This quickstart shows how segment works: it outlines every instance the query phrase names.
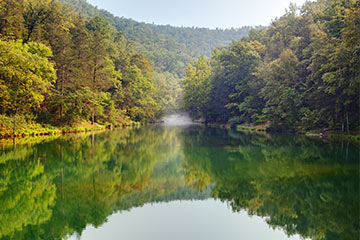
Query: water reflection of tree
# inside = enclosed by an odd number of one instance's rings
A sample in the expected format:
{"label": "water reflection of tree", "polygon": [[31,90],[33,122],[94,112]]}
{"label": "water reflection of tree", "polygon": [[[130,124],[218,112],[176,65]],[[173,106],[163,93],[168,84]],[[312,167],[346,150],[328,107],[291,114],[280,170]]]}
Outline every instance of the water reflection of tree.
{"label": "water reflection of tree", "polygon": [[289,235],[300,234],[303,238],[320,239],[359,239],[359,177],[358,148],[351,146],[346,151],[341,144],[330,144],[302,138],[292,138],[280,136],[270,137],[237,134],[233,134],[233,138],[226,140],[228,133],[214,130],[197,133],[187,132],[184,141],[185,166],[187,179],[197,188],[203,188],[209,185],[213,185],[212,192],[213,196],[229,203],[236,212],[244,210],[250,214],[266,217],[269,224],[275,228],[281,228]]}
{"label": "water reflection of tree", "polygon": [[44,167],[40,162],[40,157],[33,152],[31,148],[24,147],[16,151],[8,150],[3,152],[0,156],[0,238],[4,236],[12,236],[14,233],[29,225],[40,224],[48,220],[51,216],[51,207],[54,203],[56,189],[49,176],[44,175]]}
{"label": "water reflection of tree", "polygon": [[[57,139],[51,142],[25,146],[17,146],[16,150],[8,150],[0,155],[0,166],[3,177],[0,186],[12,185],[9,178],[13,173],[22,178],[30,174],[32,178],[28,177],[31,182],[32,190],[36,189],[37,192],[45,191],[53,193],[48,199],[36,199],[36,196],[30,195],[22,201],[31,203],[37,201],[45,206],[37,209],[37,213],[42,216],[47,216],[40,219],[28,214],[33,221],[24,221],[16,225],[16,211],[9,212],[12,207],[14,199],[10,198],[8,206],[3,204],[5,200],[2,196],[11,197],[10,193],[0,188],[0,203],[0,220],[8,212],[9,217],[3,220],[9,226],[15,226],[10,233],[7,227],[0,228],[0,236],[4,239],[60,239],[70,234],[81,234],[89,223],[96,227],[102,225],[110,214],[120,210],[125,210],[151,202],[181,199],[204,198],[204,194],[199,194],[195,191],[186,188],[182,169],[182,154],[181,143],[178,138],[178,133],[176,129],[164,131],[160,128],[143,128],[134,130],[126,129],[125,130],[93,135],[77,135]],[[14,166],[9,170],[10,163],[14,163],[12,155],[18,155],[18,167],[29,169],[34,165],[40,169],[37,174],[20,171]],[[44,186],[35,185],[41,179]]]}

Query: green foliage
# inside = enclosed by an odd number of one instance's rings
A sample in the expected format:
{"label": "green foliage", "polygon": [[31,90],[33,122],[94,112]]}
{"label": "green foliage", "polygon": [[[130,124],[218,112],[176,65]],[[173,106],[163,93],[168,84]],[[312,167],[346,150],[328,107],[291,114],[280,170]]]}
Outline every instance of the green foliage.
{"label": "green foliage", "polygon": [[127,89],[125,99],[124,99],[130,116],[134,119],[138,121],[145,120],[150,121],[155,119],[155,114],[159,107],[154,98],[155,89],[153,79],[145,73],[145,74],[135,65],[129,68],[128,81],[126,88]]}
{"label": "green foliage", "polygon": [[[130,42],[107,21],[98,15],[88,20],[56,1],[43,0],[39,1],[21,1],[7,0],[0,3],[0,34],[2,38],[0,46],[0,113],[8,116],[30,112],[36,121],[59,126],[76,125],[84,121],[91,121],[93,126],[95,123],[119,125],[128,124],[132,121],[149,121],[161,116],[165,102],[162,100],[167,94],[170,101],[175,101],[169,93],[160,94],[160,89],[155,86],[153,65],[142,55],[135,52],[133,47],[129,48]],[[134,65],[138,68],[136,77],[133,72]],[[19,21],[10,15],[19,16]],[[131,99],[125,98],[131,95]],[[15,41],[11,39],[20,39]]]}
{"label": "green foliage", "polygon": [[[173,27],[168,25],[164,26],[137,22],[133,20],[124,18],[116,17],[107,11],[96,8],[84,0],[58,0],[65,5],[68,5],[76,11],[82,14],[88,19],[99,16],[103,18],[116,28],[121,34],[122,39],[127,39],[125,44],[121,47],[121,52],[128,51],[135,51],[140,53],[150,60],[152,65],[156,71],[153,79],[157,89],[156,102],[163,107],[153,114],[159,118],[163,113],[169,113],[181,110],[183,106],[182,95],[182,90],[180,86],[180,78],[184,75],[187,64],[199,57],[205,55],[209,57],[214,48],[228,44],[235,39],[237,40],[247,35],[251,27],[246,26],[241,28],[224,30],[220,29],[212,30],[205,28]],[[129,68],[126,66],[130,60],[125,54],[114,59],[115,65],[121,69],[121,73],[126,75]],[[119,45],[113,50],[118,51]]]}
{"label": "green foliage", "polygon": [[[121,124],[125,121],[153,121],[164,113],[176,111],[183,106],[195,118],[203,118],[209,123],[214,122],[227,123],[230,119],[233,125],[241,123],[271,123],[270,129],[276,131],[304,131],[327,128],[350,132],[359,125],[360,91],[358,87],[360,80],[360,50],[359,5],[356,0],[307,2],[301,7],[291,5],[285,14],[271,23],[268,28],[251,29],[247,27],[228,30],[213,30],[198,28],[179,28],[140,23],[130,20],[116,17],[105,11],[93,7],[85,1],[64,0],[60,1],[25,1],[3,0],[0,4],[0,34],[1,38],[0,81],[0,114],[10,115],[29,113],[38,122],[55,125],[73,125],[85,121],[103,124]],[[213,51],[211,59],[195,58],[204,55],[209,56],[215,46],[228,44],[231,40],[239,39],[249,32],[249,36]],[[70,5],[84,16],[78,14],[60,2]],[[181,86],[178,78],[185,73]]]}
{"label": "green foliage", "polygon": [[[310,129],[321,129],[328,128],[350,132],[359,125],[360,91],[359,87],[360,79],[360,53],[359,4],[355,1],[339,1],[325,0],[314,2],[306,2],[303,7],[290,6],[285,15],[272,22],[268,29],[251,30],[249,36],[227,47],[214,51],[211,59],[212,71],[204,81],[211,81],[212,92],[200,97],[207,99],[206,110],[196,117],[205,117],[207,122],[231,122],[232,125],[240,123],[262,123],[270,121],[270,131],[306,131]],[[184,102],[189,101],[193,95],[185,95]],[[191,92],[190,86],[185,88],[185,92]]]}
{"label": "green foliage", "polygon": [[174,27],[167,25],[160,25],[141,23],[133,20],[120,17],[116,17],[107,11],[96,8],[84,0],[61,0],[59,1],[72,7],[78,12],[83,14],[89,18],[100,16],[109,22],[119,31],[122,31],[129,40],[135,49],[143,54],[153,62],[155,67],[161,70],[161,72],[170,72],[174,74],[178,77],[182,76],[189,61],[193,60],[203,55],[210,56],[212,51],[215,47],[227,45],[233,40],[238,40],[242,37],[247,35],[251,27],[246,26],[241,28],[224,30],[220,29],[211,30],[206,28]]}
{"label": "green foliage", "polygon": [[22,0],[15,1],[11,0],[4,0],[0,1],[0,35],[1,39],[21,39],[25,31],[25,29],[23,23],[24,18],[23,17],[23,11],[24,3],[26,3]]}
{"label": "green foliage", "polygon": [[24,44],[20,41],[12,42],[14,41],[6,42],[0,40],[0,54],[1,58],[0,65],[0,85],[2,90],[0,101],[2,113],[10,114],[19,112],[28,111],[30,108],[35,109],[39,108],[45,97],[44,96],[49,89],[51,85],[56,78],[54,67],[54,65],[47,59],[52,56],[51,50],[42,44],[31,42],[27,44]]}
{"label": "green foliage", "polygon": [[210,80],[211,70],[210,61],[204,57],[200,57],[197,61],[193,61],[188,64],[185,77],[182,81],[182,83],[184,90],[183,99],[184,97],[184,109],[189,112],[192,117],[197,118],[201,117],[207,110],[207,105],[209,101],[209,96],[211,92],[211,85]]}

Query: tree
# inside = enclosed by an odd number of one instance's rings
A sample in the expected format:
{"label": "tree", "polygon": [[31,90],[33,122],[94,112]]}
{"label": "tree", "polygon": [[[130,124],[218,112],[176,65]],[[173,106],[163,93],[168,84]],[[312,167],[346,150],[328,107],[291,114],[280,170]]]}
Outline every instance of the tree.
{"label": "tree", "polygon": [[[239,106],[250,94],[249,87],[249,83],[253,78],[252,72],[253,73],[260,57],[252,45],[248,43],[240,41],[238,42],[234,41],[232,45],[231,45],[222,49],[212,57],[214,62],[212,83],[213,87],[211,95],[212,99],[210,105],[211,112],[207,115],[210,121],[215,121],[226,122],[232,116],[237,116],[242,115],[246,121],[246,113],[242,110],[240,110]],[[233,113],[230,109],[234,109]]]}
{"label": "tree", "polygon": [[[12,42],[5,42],[0,40],[0,53],[1,57],[0,66],[0,80],[1,88],[5,90],[1,95],[2,98],[0,99],[2,111],[8,114],[14,114],[16,116],[19,112],[22,113],[31,109],[37,109],[44,100],[44,95],[48,92],[50,87],[56,79],[56,74],[54,68],[54,64],[49,61],[49,59],[52,55],[51,50],[42,44],[31,42],[24,44],[20,41]],[[14,120],[14,133],[16,128],[16,124]]]}
{"label": "tree", "polygon": [[1,1],[0,2],[0,37],[3,39],[21,39],[23,35],[24,33],[25,35],[25,29],[23,24],[24,18],[23,19],[24,5],[24,1],[22,0],[15,1],[13,0],[3,0]]}
{"label": "tree", "polygon": [[[96,94],[97,92],[106,91],[114,85],[116,80],[118,76],[114,64],[109,57],[109,51],[111,47],[111,37],[112,31],[108,22],[106,22],[102,17],[96,17],[87,22],[86,27],[89,32],[89,52],[90,56],[89,67],[90,78],[87,83],[91,90]],[[96,104],[93,104],[91,117],[92,125],[95,121],[95,109]]]}
{"label": "tree", "polygon": [[207,110],[210,98],[211,88],[211,71],[210,60],[204,57],[200,57],[197,61],[190,62],[187,66],[185,77],[182,81],[184,92],[183,98],[184,100],[184,109],[189,112],[192,117],[197,118],[203,117]]}
{"label": "tree", "polygon": [[155,114],[159,109],[159,105],[155,102],[154,97],[156,88],[155,88],[153,80],[146,75],[135,65],[130,67],[129,74],[127,77],[127,85],[124,85],[125,94],[124,99],[124,103],[130,117],[137,121],[153,121],[155,118]]}
{"label": "tree", "polygon": [[301,93],[298,91],[300,82],[298,80],[298,75],[297,68],[299,63],[297,58],[292,51],[287,49],[282,52],[279,58],[264,66],[257,74],[258,77],[263,79],[265,85],[261,92],[261,94],[266,102],[265,107],[263,111],[267,119],[271,119],[273,127],[280,127],[286,130],[294,131],[296,126],[296,122],[298,118],[298,114],[297,110],[301,103],[300,100]]}

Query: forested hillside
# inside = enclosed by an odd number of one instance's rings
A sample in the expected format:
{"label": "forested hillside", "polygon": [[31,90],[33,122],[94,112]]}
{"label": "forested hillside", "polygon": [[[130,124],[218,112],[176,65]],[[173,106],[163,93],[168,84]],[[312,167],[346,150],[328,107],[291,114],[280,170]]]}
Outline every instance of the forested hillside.
{"label": "forested hillside", "polygon": [[110,124],[117,125],[152,121],[159,117],[172,98],[171,84],[167,84],[164,76],[157,77],[155,73],[151,62],[144,56],[129,46],[129,41],[125,38],[123,33],[118,31],[100,16],[85,18],[56,1],[46,0],[6,0],[0,2],[0,127],[2,135],[6,133],[18,134],[18,129],[37,123],[48,124],[54,126],[73,126],[83,122],[91,121],[92,127],[97,124],[106,125]]}
{"label": "forested hillside", "polygon": [[359,131],[360,117],[359,111],[360,83],[360,2],[355,0],[320,0],[313,2],[306,2],[301,8],[291,5],[286,14],[271,23],[268,29],[251,30],[249,36],[228,46],[219,48],[215,51],[210,60],[202,57],[188,65],[185,78],[183,80],[185,109],[191,113],[194,118],[205,118],[207,122],[229,123],[234,126],[238,124],[263,124],[270,121],[270,130],[277,131],[298,131],[302,132],[317,129],[331,129],[346,132]]}
{"label": "forested hillside", "polygon": [[142,23],[129,19],[117,17],[105,10],[99,9],[90,4],[85,0],[58,0],[61,2],[73,8],[78,12],[88,17],[101,16],[108,21],[119,31],[123,31],[127,39],[132,40],[133,47],[138,51],[142,53],[147,57],[162,71],[167,71],[182,76],[186,65],[189,61],[202,55],[210,56],[213,49],[219,46],[224,46],[229,44],[234,40],[238,40],[247,35],[249,31],[252,27],[243,27],[236,29],[230,29],[224,30],[220,29],[212,30],[205,28],[175,27],[168,25],[164,26],[160,25]]}

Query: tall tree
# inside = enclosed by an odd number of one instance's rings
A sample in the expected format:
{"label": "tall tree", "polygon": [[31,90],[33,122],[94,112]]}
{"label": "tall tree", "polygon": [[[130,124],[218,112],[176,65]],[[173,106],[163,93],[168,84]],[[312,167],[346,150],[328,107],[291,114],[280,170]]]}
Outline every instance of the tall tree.
{"label": "tall tree", "polygon": [[192,117],[197,118],[203,117],[207,111],[210,98],[211,86],[211,71],[210,60],[204,57],[200,57],[197,61],[193,61],[188,64],[187,67],[185,76],[182,82],[184,90],[184,97],[183,95],[184,102],[184,106],[185,110],[189,112]]}
{"label": "tall tree", "polygon": [[[28,44],[24,44],[20,41],[12,42],[5,42],[0,40],[0,54],[1,58],[0,65],[0,79],[1,89],[5,90],[1,95],[2,98],[0,99],[2,111],[8,114],[14,114],[16,120],[16,115],[25,111],[34,110],[40,107],[40,105],[44,100],[44,95],[56,79],[56,74],[54,68],[54,64],[49,61],[49,59],[52,55],[51,50],[42,44],[30,42]],[[16,126],[14,120],[14,134]]]}
{"label": "tall tree", "polygon": [[[88,67],[89,67],[90,78],[87,83],[90,89],[95,93],[102,91],[106,91],[113,86],[115,82],[117,77],[114,64],[109,57],[109,53],[111,46],[112,29],[109,24],[102,17],[96,17],[87,22],[86,27],[89,32],[89,49],[90,59]],[[99,104],[92,101],[92,108],[91,119],[93,125],[95,120],[96,109],[99,109]]]}

